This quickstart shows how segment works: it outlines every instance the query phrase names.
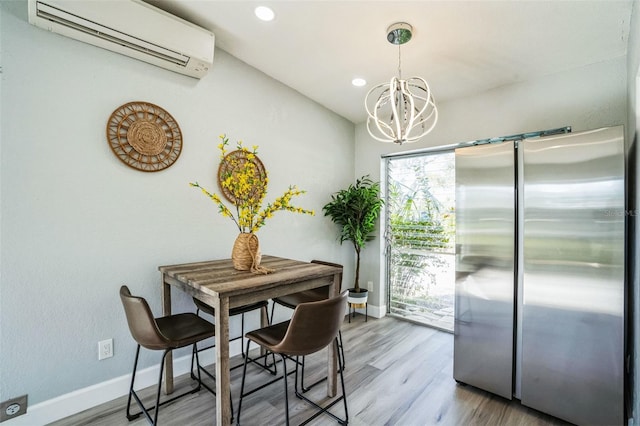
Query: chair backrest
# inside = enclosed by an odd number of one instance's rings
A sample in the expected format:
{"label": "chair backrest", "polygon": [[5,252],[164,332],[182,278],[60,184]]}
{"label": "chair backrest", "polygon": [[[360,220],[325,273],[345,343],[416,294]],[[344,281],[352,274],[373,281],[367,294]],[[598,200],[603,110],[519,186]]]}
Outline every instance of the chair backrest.
{"label": "chair backrest", "polygon": [[137,343],[146,348],[151,349],[166,349],[168,346],[168,341],[160,332],[151,310],[146,300],[142,297],[132,296],[127,286],[123,285],[120,289],[120,296],[125,312],[131,335]]}
{"label": "chair backrest", "polygon": [[348,293],[347,290],[337,297],[315,302],[301,303],[295,309],[286,333],[281,342],[273,347],[278,352],[294,356],[302,356],[314,353],[328,346],[336,337],[344,320]]}

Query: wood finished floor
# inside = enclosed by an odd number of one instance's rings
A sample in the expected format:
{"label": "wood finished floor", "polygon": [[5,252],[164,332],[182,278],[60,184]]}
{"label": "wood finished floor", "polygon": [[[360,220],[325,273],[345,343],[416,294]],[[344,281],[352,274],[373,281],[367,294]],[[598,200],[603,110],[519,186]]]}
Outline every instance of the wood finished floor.
{"label": "wood finished floor", "polygon": [[[429,425],[567,425],[564,422],[523,406],[515,401],[509,401],[469,386],[458,386],[452,377],[453,335],[389,317],[372,319],[365,323],[362,316],[357,316],[350,324],[345,321],[342,331],[347,365],[345,375],[351,425],[359,426],[386,425],[418,426]],[[164,425],[215,425],[215,397],[205,389],[162,407],[159,414],[159,424]],[[274,425],[283,424],[284,403],[282,382],[278,382],[250,396],[243,401],[241,425]],[[127,421],[125,414],[126,396],[56,422],[52,425],[100,425],[104,426],[125,425],[138,426],[148,424],[143,416],[131,422]],[[295,398],[291,390],[289,398],[292,424],[299,424],[312,412],[305,403]],[[308,358],[309,383],[326,369],[326,354],[322,352]],[[271,377],[263,371],[254,367],[248,370],[248,387]],[[241,368],[231,371],[232,393],[236,407],[241,378]],[[186,374],[175,380],[177,392],[193,384]],[[330,418],[324,415],[313,421],[312,425],[338,424]],[[321,385],[309,392],[313,397],[322,399],[326,387]],[[332,409],[339,417],[344,413],[340,403]],[[152,399],[153,389],[145,389],[142,394]],[[240,357],[235,357],[231,363],[241,362]]]}

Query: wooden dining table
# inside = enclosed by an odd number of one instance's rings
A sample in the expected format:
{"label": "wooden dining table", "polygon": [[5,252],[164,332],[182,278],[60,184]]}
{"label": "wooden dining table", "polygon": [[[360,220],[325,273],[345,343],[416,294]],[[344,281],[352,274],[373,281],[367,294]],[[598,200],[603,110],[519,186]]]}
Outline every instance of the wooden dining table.
{"label": "wooden dining table", "polygon": [[[215,369],[216,385],[216,425],[231,425],[229,342],[229,309],[240,306],[319,287],[330,286],[329,297],[339,296],[342,277],[342,267],[307,262],[266,255],[262,259],[261,265],[274,271],[268,274],[258,274],[234,269],[231,259],[215,260],[163,266],[159,267],[162,277],[162,293],[163,315],[171,315],[171,287],[174,287],[214,307],[215,311],[216,355]],[[334,345],[330,345],[328,352],[328,364],[327,396],[332,397],[337,394],[337,353]],[[173,393],[173,358],[170,352],[165,359],[165,393]],[[268,326],[268,319],[264,313],[261,318],[261,326]]]}

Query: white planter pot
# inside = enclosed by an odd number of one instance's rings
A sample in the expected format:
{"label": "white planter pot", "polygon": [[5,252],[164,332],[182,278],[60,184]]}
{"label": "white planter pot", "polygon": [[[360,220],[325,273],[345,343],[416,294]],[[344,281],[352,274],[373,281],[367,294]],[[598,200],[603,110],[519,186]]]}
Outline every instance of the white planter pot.
{"label": "white planter pot", "polygon": [[353,304],[366,304],[368,300],[368,290],[366,289],[360,289],[360,292],[355,292],[355,289],[351,288],[353,289],[349,289],[348,302],[348,303]]}

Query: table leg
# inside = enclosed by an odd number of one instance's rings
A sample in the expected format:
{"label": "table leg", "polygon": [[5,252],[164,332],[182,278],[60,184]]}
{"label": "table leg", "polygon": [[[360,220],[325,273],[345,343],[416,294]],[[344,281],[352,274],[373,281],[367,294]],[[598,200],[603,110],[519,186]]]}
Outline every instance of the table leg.
{"label": "table leg", "polygon": [[215,310],[216,354],[216,425],[231,425],[230,387],[229,348],[229,299],[224,297],[223,298],[217,297],[214,306]]}
{"label": "table leg", "polygon": [[[261,309],[261,328],[263,328],[269,326],[269,321],[268,312],[267,314],[268,309]],[[267,352],[266,349],[264,349],[261,345],[260,350],[260,356],[265,356]],[[265,363],[266,366],[266,357],[264,361]]]}
{"label": "table leg", "polygon": [[[173,392],[174,383],[173,382],[173,361],[172,352],[170,351],[165,358],[165,369],[164,367],[165,375],[165,382],[164,384],[165,394],[169,394]],[[163,316],[171,315],[171,286],[165,282],[164,275],[162,273],[162,289],[161,293],[163,310]]]}
{"label": "table leg", "polygon": [[[327,387],[327,397],[334,397],[337,393],[337,356],[339,355],[336,350],[336,345],[333,344],[329,346],[328,355],[328,367],[327,374],[328,372]],[[330,297],[337,297],[340,293],[342,277],[341,273],[334,275],[333,284],[330,289]]]}

